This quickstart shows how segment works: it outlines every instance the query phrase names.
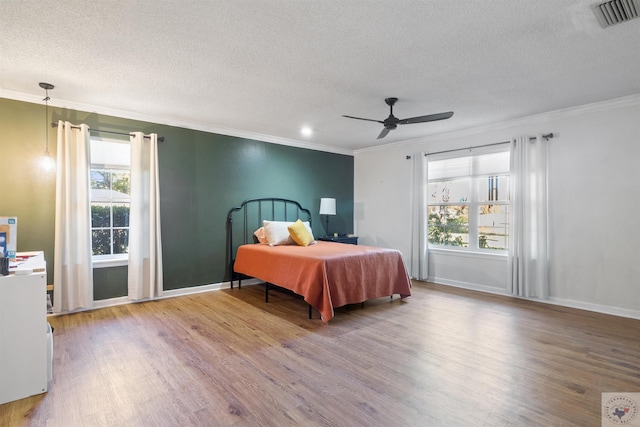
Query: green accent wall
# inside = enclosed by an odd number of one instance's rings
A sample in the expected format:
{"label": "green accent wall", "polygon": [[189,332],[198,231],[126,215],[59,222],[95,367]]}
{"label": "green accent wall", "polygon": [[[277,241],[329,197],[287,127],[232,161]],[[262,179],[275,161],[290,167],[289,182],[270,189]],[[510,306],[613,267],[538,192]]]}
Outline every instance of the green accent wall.
{"label": "green accent wall", "polygon": [[118,267],[100,268],[94,269],[94,301],[113,298],[116,297],[126,296],[128,292],[128,287],[127,283],[128,277],[128,268],[125,266],[116,266]]}
{"label": "green accent wall", "polygon": [[[50,107],[48,123],[66,120],[76,124],[85,123],[94,129],[122,132],[140,131],[164,136],[164,142],[159,144],[159,163],[164,279],[165,290],[226,282],[226,215],[229,209],[250,198],[279,197],[298,201],[313,213],[313,231],[316,236],[324,235],[323,222],[317,213],[321,197],[335,197],[337,201],[337,215],[330,218],[331,232],[353,232],[353,156],[318,151],[103,115],[59,108]],[[40,170],[38,163],[45,146],[45,106],[0,98],[0,216],[18,216],[18,251],[44,250],[48,265],[48,283],[53,283],[53,267],[55,195],[55,173]],[[102,299],[126,296],[126,266],[94,270],[94,299]],[[49,149],[55,157],[57,129],[49,127]]]}

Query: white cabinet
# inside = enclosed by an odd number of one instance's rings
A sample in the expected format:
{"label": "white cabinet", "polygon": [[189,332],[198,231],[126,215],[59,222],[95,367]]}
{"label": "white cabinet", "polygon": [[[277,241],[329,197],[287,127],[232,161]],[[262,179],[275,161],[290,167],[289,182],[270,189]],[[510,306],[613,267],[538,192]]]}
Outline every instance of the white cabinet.
{"label": "white cabinet", "polygon": [[51,361],[51,341],[51,334],[46,318],[46,270],[22,275],[16,274],[0,277],[0,404],[46,392],[48,388],[48,379]]}

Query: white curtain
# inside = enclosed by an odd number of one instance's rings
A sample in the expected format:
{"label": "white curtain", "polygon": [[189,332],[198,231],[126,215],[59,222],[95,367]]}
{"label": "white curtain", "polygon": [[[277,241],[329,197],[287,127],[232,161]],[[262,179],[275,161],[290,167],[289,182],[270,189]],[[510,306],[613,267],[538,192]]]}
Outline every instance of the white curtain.
{"label": "white curtain", "polygon": [[157,134],[152,134],[145,137],[141,132],[136,132],[130,137],[131,147],[131,197],[129,231],[128,297],[133,300],[139,300],[161,296],[163,291],[162,249],[161,242],[158,173]]}
{"label": "white curtain", "polygon": [[524,135],[511,140],[510,191],[511,210],[509,221],[509,246],[508,257],[511,291],[513,295],[525,297],[548,298],[547,211],[547,157],[546,140],[539,135],[535,140]]}
{"label": "white curtain", "polygon": [[89,129],[87,125],[74,125],[68,122],[59,121],[57,139],[56,204],[55,219],[54,270],[54,296],[53,308],[55,313],[88,308],[93,307],[93,282],[91,240],[90,177],[90,148]]}
{"label": "white curtain", "polygon": [[411,249],[410,276],[420,280],[427,280],[428,276],[428,248],[427,225],[427,193],[428,163],[427,158],[424,153],[418,153],[411,156],[411,207]]}

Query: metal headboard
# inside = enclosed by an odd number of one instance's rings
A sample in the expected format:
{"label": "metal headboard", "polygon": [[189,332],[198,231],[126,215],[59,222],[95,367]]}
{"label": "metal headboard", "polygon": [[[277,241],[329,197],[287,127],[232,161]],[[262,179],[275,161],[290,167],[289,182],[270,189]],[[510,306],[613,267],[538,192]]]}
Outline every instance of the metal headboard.
{"label": "metal headboard", "polygon": [[243,244],[255,243],[253,232],[263,225],[263,220],[280,221],[295,221],[300,218],[303,221],[307,221],[311,224],[312,219],[310,210],[302,207],[298,202],[291,200],[280,198],[258,198],[243,201],[241,205],[230,209],[227,215],[226,225],[227,229],[227,240],[228,250],[227,255],[231,284],[233,287],[234,273],[233,266],[235,259],[235,254],[238,247]]}

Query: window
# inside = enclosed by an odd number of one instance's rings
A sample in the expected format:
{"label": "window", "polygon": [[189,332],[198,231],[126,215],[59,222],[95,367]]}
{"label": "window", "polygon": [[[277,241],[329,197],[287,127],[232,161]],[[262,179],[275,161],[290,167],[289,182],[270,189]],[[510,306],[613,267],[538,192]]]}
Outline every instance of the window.
{"label": "window", "polygon": [[428,239],[430,247],[454,248],[463,250],[484,251],[506,251],[508,247],[509,183],[509,151],[496,152],[452,158],[437,158],[428,162],[428,191],[427,195]]}
{"label": "window", "polygon": [[91,166],[90,170],[91,190],[91,219],[92,253],[94,259],[125,258],[128,252],[129,242],[130,183],[130,147],[128,141],[123,141],[91,137]]}

